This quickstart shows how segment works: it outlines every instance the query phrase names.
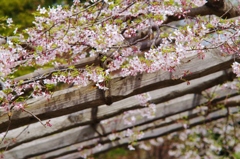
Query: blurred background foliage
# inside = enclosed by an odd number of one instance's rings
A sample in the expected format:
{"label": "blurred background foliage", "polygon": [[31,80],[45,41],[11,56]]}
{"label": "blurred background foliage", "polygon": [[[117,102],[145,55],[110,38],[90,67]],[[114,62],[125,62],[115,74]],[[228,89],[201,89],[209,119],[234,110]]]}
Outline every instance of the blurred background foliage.
{"label": "blurred background foliage", "polygon": [[[32,13],[37,9],[40,4],[41,7],[45,7],[47,8],[50,6],[58,5],[62,5],[67,7],[71,5],[73,0],[0,0],[0,17],[3,17],[12,18],[15,25],[17,25],[19,31],[20,30],[25,29],[25,28],[33,26],[32,20],[33,22],[34,18],[34,17]],[[9,35],[9,30],[4,29],[6,28],[1,27],[0,30],[0,34],[3,35]]]}

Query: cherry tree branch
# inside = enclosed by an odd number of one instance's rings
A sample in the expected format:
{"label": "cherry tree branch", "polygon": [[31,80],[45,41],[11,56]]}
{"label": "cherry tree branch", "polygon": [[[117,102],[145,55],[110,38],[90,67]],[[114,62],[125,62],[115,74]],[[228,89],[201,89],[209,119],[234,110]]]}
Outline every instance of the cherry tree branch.
{"label": "cherry tree branch", "polygon": [[[177,85],[171,88],[167,88],[149,92],[152,98],[151,102],[157,104],[157,112],[163,112],[157,114],[156,117],[151,120],[141,120],[137,122],[134,126],[144,125],[144,124],[153,122],[155,120],[161,119],[190,109],[194,109],[198,105],[203,105],[208,103],[208,99],[204,97],[195,98],[195,100],[199,99],[200,103],[196,102],[195,104],[191,105],[186,104],[192,102],[192,96],[188,96],[188,98],[182,98],[180,96],[187,94],[196,93],[201,93],[201,91],[212,87],[213,92],[218,95],[218,100],[212,101],[212,105],[216,104],[217,105],[224,101],[225,97],[234,96],[238,93],[236,91],[228,90],[224,91],[220,89],[216,90],[213,86],[217,84],[220,84],[226,80],[231,75],[220,72],[197,79],[190,81],[190,85],[182,90],[181,88],[185,86],[185,83]],[[33,124],[29,127],[28,131],[21,136],[16,143],[12,143],[8,146],[12,147],[20,144],[26,141],[34,140],[38,138],[67,130],[71,128],[78,127],[81,125],[85,125],[92,122],[91,119],[91,109],[86,109],[81,111],[75,112],[71,114],[56,118],[52,118],[51,121],[52,125],[51,129],[42,129],[42,125],[37,123]],[[98,108],[99,110],[96,118],[101,121],[107,119],[115,117],[122,114],[125,111],[138,109],[143,107],[139,106],[135,101],[135,97],[131,97],[119,102],[112,104],[111,107],[103,105]],[[8,136],[10,138],[14,138],[14,134],[19,134],[16,132],[21,131],[21,127],[17,129],[11,131]],[[173,99],[179,97],[183,103],[183,107],[179,104],[179,100]],[[164,101],[171,101],[172,100],[173,104],[164,105]],[[233,100],[233,97],[224,103],[227,104]],[[108,134],[114,130],[108,130],[104,134]],[[37,130],[42,133],[33,133]],[[120,124],[116,130],[120,130]],[[4,146],[3,144],[0,148],[1,150]],[[166,109],[170,107],[172,109]],[[198,90],[198,92],[195,91]]]}
{"label": "cherry tree branch", "polygon": [[42,123],[41,119],[40,119],[35,115],[29,111],[23,108],[22,109],[22,110],[28,113],[36,119],[45,127],[46,127],[46,125]]}

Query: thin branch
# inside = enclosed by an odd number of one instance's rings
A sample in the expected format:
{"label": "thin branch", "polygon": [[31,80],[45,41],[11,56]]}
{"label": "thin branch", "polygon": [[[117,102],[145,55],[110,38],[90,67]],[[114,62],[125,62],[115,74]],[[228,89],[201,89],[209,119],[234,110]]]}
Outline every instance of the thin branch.
{"label": "thin branch", "polygon": [[[26,132],[27,128],[31,125],[27,125],[16,137],[16,140],[25,130]],[[7,151],[8,148],[10,144],[10,141],[7,146],[6,146],[4,150]]]}
{"label": "thin branch", "polygon": [[22,109],[22,110],[30,114],[35,118],[45,127],[47,126],[43,123],[42,123],[41,119],[40,119],[35,115],[29,111],[23,108]]}
{"label": "thin branch", "polygon": [[101,8],[98,13],[92,25],[94,25],[96,22],[102,11],[104,7],[105,2],[103,1],[102,0],[102,4]]}
{"label": "thin branch", "polygon": [[233,8],[233,6],[231,2],[228,2],[232,5],[231,6],[222,16],[219,17],[221,18],[225,17],[225,15],[229,13]]}
{"label": "thin branch", "polygon": [[[119,17],[119,14],[123,13],[125,11],[131,7],[132,5],[136,3],[136,0],[134,1],[129,5],[127,7],[120,11],[115,15],[110,16],[104,19],[103,20],[96,23],[95,24],[95,25],[100,24],[106,21],[115,17]],[[127,17],[126,18],[127,20]]]}
{"label": "thin branch", "polygon": [[91,5],[90,5],[84,9],[72,15],[74,16],[78,15],[78,14],[87,10],[91,8],[92,7],[93,7],[102,1],[103,0],[100,0],[96,2]]}
{"label": "thin branch", "polygon": [[11,110],[8,114],[8,119],[9,117],[8,124],[7,130],[6,130],[4,135],[0,144],[1,145],[5,139],[7,135],[11,125]]}

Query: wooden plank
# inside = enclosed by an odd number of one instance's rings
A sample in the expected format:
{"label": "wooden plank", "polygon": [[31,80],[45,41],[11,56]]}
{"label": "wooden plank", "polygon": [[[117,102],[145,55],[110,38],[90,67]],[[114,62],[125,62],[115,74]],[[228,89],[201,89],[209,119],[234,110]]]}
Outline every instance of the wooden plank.
{"label": "wooden plank", "polygon": [[[91,110],[90,108],[72,114],[60,117],[50,119],[51,121],[52,127],[48,127],[44,128],[40,123],[30,124],[27,129],[23,132],[24,127],[14,130],[8,132],[7,138],[14,138],[18,137],[15,142],[8,143],[0,145],[0,149],[1,149],[8,145],[10,147],[18,145],[24,142],[29,141],[45,136],[55,133],[64,131],[74,127],[77,127],[81,125],[89,124],[91,121]],[[188,86],[184,83],[174,86],[153,91],[149,92],[152,98],[151,102],[152,101],[157,104],[180,96],[185,94],[194,92],[197,90],[200,92],[205,89],[210,87],[220,82],[221,84],[229,76],[222,71],[216,73],[197,79],[190,81],[190,85]],[[140,108],[137,99],[134,97],[130,97],[117,102],[112,104],[110,107],[105,105],[100,106],[97,116],[98,120],[102,120],[113,117],[127,110]],[[160,112],[165,112],[165,117],[166,116],[172,115],[171,112],[166,112],[160,109],[158,111]],[[164,116],[164,114],[160,114],[159,118]],[[185,107],[181,107],[183,109],[179,111],[184,111]],[[42,122],[46,123],[48,120]],[[17,136],[21,133],[21,136]],[[177,111],[178,109],[173,108]],[[236,93],[235,91],[231,93]],[[174,112],[177,113],[178,111]]]}
{"label": "wooden plank", "polygon": [[[206,52],[206,56],[204,60],[198,58],[197,55],[186,58],[184,62],[178,67],[179,69],[174,72],[167,72],[159,71],[155,73],[146,73],[135,76],[134,77],[130,76],[123,78],[115,78],[110,82],[111,86],[111,92],[112,96],[122,97],[126,97],[141,93],[145,90],[145,92],[162,88],[175,85],[183,82],[183,79],[176,79],[178,77],[182,76],[183,71],[187,71],[192,72],[182,78],[186,80],[189,80],[201,77],[224,69],[225,70],[231,67],[233,60],[230,56],[224,58],[216,57],[212,54],[218,54],[217,50],[212,50],[212,52]],[[174,78],[177,80],[172,79]]]}
{"label": "wooden plank", "polygon": [[[33,157],[32,159],[37,158],[42,158],[40,157],[47,158],[55,158],[56,156],[60,156],[66,153],[77,151],[80,147],[86,147],[90,146],[90,142],[91,142],[95,143],[99,142],[99,138],[95,138],[90,141],[88,141],[79,143],[71,145],[71,146],[66,147],[43,154],[42,155]],[[188,111],[174,115],[162,120],[162,119],[153,122],[157,124],[153,124],[159,126],[157,127],[169,125],[177,121],[175,120],[182,119],[184,117],[188,116],[190,114],[195,115],[201,112],[201,110],[200,109],[196,109],[192,111]]]}
{"label": "wooden plank", "polygon": [[[163,136],[172,132],[173,132],[185,129],[182,124],[178,123],[177,123],[164,127],[162,127],[145,132],[145,133],[144,137],[139,141],[142,141],[147,140]],[[193,119],[190,120],[189,123],[190,126],[195,126],[200,124],[210,122],[224,117],[227,115],[227,111],[225,108],[224,110],[220,110],[216,112],[209,114],[207,118],[205,120],[204,117],[197,117]],[[94,154],[104,152],[110,149],[125,145],[127,145],[129,141],[129,139],[128,138],[123,141],[119,142],[118,141],[104,144],[100,147],[102,148],[95,148],[89,151],[84,153]],[[71,158],[72,159],[83,157],[82,153],[81,153],[78,151],[72,151],[74,152],[69,151],[69,154],[64,154],[58,157],[54,157],[57,159],[67,159]],[[237,113],[239,108],[237,107],[233,108],[231,108],[231,112],[233,113]],[[97,141],[96,144],[97,146]]]}
{"label": "wooden plank", "polygon": [[[34,103],[29,104],[28,111],[34,114],[43,120],[64,115],[92,107],[96,107],[104,103],[103,94],[96,88],[89,84],[89,86],[81,88],[76,87],[56,92],[53,94],[52,98],[48,99],[42,99]],[[113,99],[114,102],[118,101],[122,99],[136,94],[174,85],[185,82],[182,80],[172,80],[172,76],[178,76],[180,73],[180,71],[173,73],[159,71],[159,72],[148,74],[144,74],[132,77],[120,78],[116,78],[110,81],[111,87],[111,93],[114,98]],[[225,57],[224,59],[219,58],[214,58],[210,55],[206,54],[205,60],[201,60],[194,56],[185,63],[184,63],[178,67],[182,70],[189,70],[193,73],[183,78],[190,80],[196,78],[198,78],[223,69],[229,68],[231,63],[233,62],[233,58],[229,57]],[[14,111],[12,116],[11,129],[35,122],[37,121],[29,114],[25,112],[19,111]],[[0,132],[4,132],[8,125],[8,113],[0,113]]]}
{"label": "wooden plank", "polygon": [[[39,153],[39,150],[45,149],[45,151],[49,149],[51,150],[53,143],[55,146],[56,142],[56,137],[60,139],[60,140],[58,141],[63,140],[64,143],[69,140],[66,138],[69,138],[69,133],[68,135],[66,135],[65,132],[52,136],[48,137],[43,139],[43,144],[41,139],[33,141],[30,147],[27,147],[25,146],[26,144],[21,145],[21,148],[20,146],[18,151],[18,147],[13,149],[13,150],[8,151],[12,156],[14,158],[19,157],[23,157],[25,156],[20,156],[24,154],[26,155],[29,155],[29,153],[24,153],[26,151],[27,151],[32,148],[36,150],[34,151],[29,151],[32,152],[34,153],[32,154]],[[84,141],[84,137],[89,137],[89,133],[90,134],[94,135],[91,137],[98,137],[98,133],[97,135],[94,130],[89,126],[85,126],[80,128],[74,129],[73,129],[70,131],[74,133],[72,135],[71,133],[71,138],[75,138],[72,141],[76,140],[75,141],[79,140],[77,139],[78,137],[81,142],[81,140]],[[50,143],[45,143],[50,139],[51,140],[50,145],[48,144]],[[38,149],[34,148],[35,144],[38,145]],[[49,146],[51,146],[49,147],[44,146],[44,143]],[[9,158],[11,157],[6,155],[5,157]],[[94,140],[93,138],[93,141],[97,141],[99,140]],[[81,146],[84,146],[84,144],[81,144]],[[23,154],[21,154],[22,152],[23,150],[23,153]],[[56,146],[54,149],[57,148]],[[67,148],[67,149],[71,150],[68,148]],[[184,115],[186,115],[185,113]],[[89,143],[88,141],[87,143]],[[40,144],[41,142],[42,144]],[[88,146],[87,144],[86,146]],[[71,145],[70,147],[72,147]],[[79,135],[80,134],[82,135]]]}
{"label": "wooden plank", "polygon": [[[91,127],[90,126],[86,126],[79,128],[75,128],[71,129],[72,133],[70,137],[68,131],[64,131],[56,135],[54,135],[47,137],[35,140],[29,144],[30,143],[26,143],[12,149],[8,151],[4,152],[4,157],[9,159],[24,158],[29,155],[31,155],[38,154],[42,152],[46,152],[52,150],[60,148],[64,145],[71,145],[71,143],[78,142],[90,137],[91,136],[95,136],[95,132],[92,130],[91,132]],[[47,143],[50,141],[51,141],[49,144]]]}
{"label": "wooden plank", "polygon": [[[25,143],[10,150],[5,153],[10,155],[11,153],[12,157],[18,156],[24,158],[20,155],[34,155],[43,153],[71,145],[80,142],[94,138],[99,136],[91,126],[87,126],[85,127],[79,127],[75,128],[56,134],[42,138],[37,139],[31,142]],[[198,105],[209,100],[201,97],[198,99],[200,103],[194,103],[194,94],[190,94],[183,97],[180,97],[166,103],[162,103],[157,105],[156,116],[154,119],[147,119],[145,118],[136,122],[135,126],[142,125],[148,123],[150,123],[156,120],[167,117],[167,114],[176,114],[194,108]],[[113,122],[106,124],[108,125],[104,125],[105,135],[109,134],[113,132],[122,131],[130,127],[129,125],[125,125],[121,120],[116,126],[116,120],[110,120]],[[218,98],[222,99],[224,92],[228,97],[229,93],[222,90],[219,90]],[[97,130],[101,130],[101,126],[98,126]],[[38,148],[35,148],[34,145],[38,145]],[[99,131],[102,133],[104,132]],[[48,147],[45,146],[48,145]]]}
{"label": "wooden plank", "polygon": [[[27,110],[33,114],[37,116],[42,120],[48,119],[68,114],[92,107],[93,108],[98,106],[102,104],[104,104],[104,100],[102,98],[100,91],[94,87],[89,85],[88,87],[84,87],[79,89],[78,88],[74,88],[68,89],[54,93],[52,97],[50,99],[42,98],[35,102],[30,104],[29,105],[26,109]],[[30,114],[23,111],[13,111],[12,116],[11,129],[36,122],[38,121]],[[8,115],[7,113],[4,113],[0,114],[0,132],[4,132],[6,129],[8,125]]]}
{"label": "wooden plank", "polygon": [[[82,154],[77,150],[82,147],[87,147],[95,145],[95,146],[99,144],[99,140],[93,139],[95,140],[87,141],[82,143],[76,144],[51,152],[37,156],[38,157],[43,157],[50,158],[50,157],[62,159],[69,158],[77,158],[82,157]],[[150,124],[142,126],[138,130],[151,129],[148,131],[146,131],[144,136],[140,141],[146,140],[154,138],[168,134],[172,132],[173,132],[185,129],[182,123],[175,123],[168,125],[160,126],[163,124],[160,122],[155,122],[158,124]],[[201,116],[196,117],[189,120],[189,125],[190,127],[209,122],[222,118],[226,116],[228,112],[225,108],[220,110],[216,111],[209,114],[205,117]],[[86,149],[85,153],[88,153],[93,154],[98,153],[109,150],[109,149],[120,146],[129,144],[130,139],[126,138],[120,141],[115,141],[111,142],[107,137],[101,139],[102,146],[101,149],[92,149],[88,152]],[[237,113],[239,109],[239,107],[228,108],[230,109],[231,114]],[[107,148],[104,146],[108,144]]]}

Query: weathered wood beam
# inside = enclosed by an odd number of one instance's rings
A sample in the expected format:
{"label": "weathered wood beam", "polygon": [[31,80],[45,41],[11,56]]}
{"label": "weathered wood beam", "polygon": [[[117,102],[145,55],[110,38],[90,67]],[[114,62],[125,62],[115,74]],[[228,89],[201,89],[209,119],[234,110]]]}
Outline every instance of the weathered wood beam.
{"label": "weathered wood beam", "polygon": [[[145,131],[145,134],[141,141],[150,139],[169,134],[169,133],[185,129],[183,124],[178,122],[171,122],[172,119],[172,121],[180,119],[185,115],[188,114],[192,114],[192,118],[189,118],[188,125],[190,127],[209,122],[225,117],[228,115],[228,110],[230,114],[234,114],[238,112],[239,108],[240,107],[231,107],[233,108],[218,110],[210,113],[206,116],[198,116],[199,111],[191,111],[183,113],[180,114],[175,116],[170,120],[165,123],[163,122],[165,121],[157,121],[154,123],[149,124],[141,126],[136,129],[141,130],[148,130],[149,131]],[[129,143],[129,139],[127,138],[120,141],[110,141],[108,137],[104,138],[98,139],[95,139],[65,147],[36,157],[57,158],[57,157],[61,158],[65,158],[67,156],[73,159],[76,154],[79,158],[81,155],[78,150],[79,148],[84,147],[88,147],[95,146],[101,143],[103,146],[100,151],[96,151],[96,149],[91,150],[92,155],[93,154],[98,153],[116,147],[128,144]],[[104,150],[104,145],[111,145],[105,149]]]}
{"label": "weathered wood beam", "polygon": [[[6,154],[16,155],[18,156],[23,154],[26,155],[31,155],[44,153],[68,146],[76,143],[95,138],[99,138],[99,134],[90,126],[86,126],[82,127],[79,127],[67,130],[59,133],[52,136],[48,136],[43,138],[40,138],[30,142],[22,144],[6,152]],[[170,115],[178,114],[179,113],[196,108],[196,106],[206,103],[209,100],[200,96],[199,98],[194,98],[194,95],[190,94],[178,98],[168,102],[157,105],[157,113],[155,118],[151,119],[147,119],[145,118],[138,121],[133,127],[140,126],[141,130],[145,130],[147,126],[143,126],[148,123],[152,123],[157,120],[166,118]],[[112,133],[112,132],[116,132],[125,130],[131,127],[124,124],[122,120],[113,119],[111,122],[106,125],[98,126],[96,129],[105,136]],[[225,100],[229,95],[232,90],[226,91],[220,89],[213,93],[221,100]],[[34,144],[38,146],[38,149],[34,148]],[[31,148],[35,149],[29,152],[28,152]],[[190,114],[195,111],[190,111],[189,116]],[[117,120],[120,123],[116,123]],[[104,132],[100,131],[104,129]],[[45,146],[48,145],[48,147]]]}
{"label": "weathered wood beam", "polygon": [[[55,150],[51,152],[45,153],[39,156],[34,156],[37,157],[42,157],[51,158],[55,157],[60,156],[67,153],[75,152],[79,151],[77,149],[81,147],[85,147],[89,146],[90,141],[86,141],[84,142],[83,142],[71,145],[71,146],[66,147],[56,150]],[[188,116],[190,113],[190,111],[185,111],[187,112],[180,113],[176,115],[171,116],[165,119],[161,119],[153,122],[155,122],[158,123],[158,127],[172,124],[176,122],[176,120],[181,119],[184,117]],[[202,111],[199,109],[198,109],[191,111],[192,116],[194,114],[200,113]],[[99,138],[95,138],[91,140],[93,142],[98,142],[99,140]],[[31,158],[33,159],[35,157]]]}
{"label": "weathered wood beam", "polygon": [[[111,93],[113,97],[117,97],[114,99],[118,99],[120,97],[127,97],[145,92],[154,90],[166,87],[173,86],[187,80],[191,80],[197,78],[216,72],[220,70],[224,70],[229,69],[233,61],[233,58],[229,56],[225,58],[218,56],[220,52],[216,49],[217,50],[212,50],[206,53],[206,57],[203,61],[196,56],[198,55],[191,56],[183,60],[182,64],[178,66],[178,70],[174,72],[158,71],[160,72],[145,74],[140,74],[136,76],[130,76],[123,78],[115,78],[110,81],[111,87]],[[177,77],[181,77],[183,72],[187,70],[192,73],[185,76],[180,79],[176,79]]]}
{"label": "weathered wood beam", "polygon": [[[60,117],[48,119],[51,120],[52,127],[47,127],[45,128],[39,123],[32,124],[27,126],[28,127],[23,133],[22,131],[26,128],[23,127],[9,131],[7,137],[8,138],[17,138],[15,142],[12,142],[0,145],[0,150],[7,146],[10,148],[18,145],[24,142],[30,141],[35,139],[49,135],[83,125],[91,123],[91,109],[89,108],[84,110]],[[157,104],[182,96],[186,94],[194,93],[198,93],[217,84],[221,84],[227,80],[231,80],[230,76],[232,76],[231,72],[227,73],[229,71],[221,71],[216,73],[215,73],[197,79],[191,80],[189,85],[187,87],[186,83],[179,84],[175,86],[164,88],[157,90],[149,92],[149,93],[152,98],[151,102]],[[113,103],[110,107],[105,105],[99,106],[97,116],[97,120],[102,120],[116,116],[127,110],[140,108],[144,108],[141,106],[139,106],[137,99],[134,97],[130,97],[117,102]],[[165,112],[165,116],[169,116],[173,114],[162,110],[158,110],[158,112]],[[181,107],[183,108],[179,112],[184,111],[185,107]],[[162,114],[158,117],[163,117],[164,115]],[[229,92],[224,94],[226,95],[231,92]],[[18,135],[21,133],[20,137]],[[44,123],[47,121],[43,121]]]}
{"label": "weathered wood beam", "polygon": [[238,4],[233,4],[233,1],[225,0],[208,0],[206,4],[200,7],[185,9],[189,11],[183,16],[179,16],[179,14],[172,15],[167,17],[166,21],[163,23],[166,24],[175,21],[182,20],[180,19],[185,19],[186,17],[190,17],[190,18],[199,16],[214,15],[215,15],[222,18],[233,18],[239,16],[240,16],[240,12],[238,7],[239,3],[240,2],[237,2]]}
{"label": "weathered wood beam", "polygon": [[[203,61],[196,56],[187,58],[186,61],[179,65],[179,70],[173,73],[160,71],[155,73],[147,74],[147,73],[132,77],[128,77],[124,78],[118,77],[113,79],[109,82],[111,86],[110,92],[113,97],[113,101],[115,102],[127,97],[137,94],[162,88],[174,85],[185,82],[181,79],[173,80],[172,77],[177,77],[181,75],[183,70],[188,70],[192,73],[184,77],[185,80],[189,80],[201,77],[221,70],[230,68],[231,64],[234,60],[232,57],[213,57],[220,52],[217,50],[211,50],[211,52],[206,53],[206,57]],[[33,103],[28,102],[30,106],[25,109],[44,120],[64,115],[82,110],[88,108],[92,108],[104,104],[104,101],[102,92],[92,85],[81,88],[76,87],[60,91],[54,93],[50,99],[45,98],[41,98]],[[11,129],[35,122],[37,121],[32,115],[25,112],[17,111],[13,111],[12,114]],[[8,125],[8,114],[3,112],[0,116],[0,132],[4,132]]]}
{"label": "weathered wood beam", "polygon": [[[169,125],[167,126],[154,129],[147,132],[145,132],[145,134],[141,141],[147,140],[155,138],[169,134],[169,133],[178,131],[183,130],[185,129],[182,123],[176,123],[175,124]],[[191,127],[205,123],[210,122],[226,117],[228,112],[227,111],[225,108],[224,110],[220,110],[212,113],[210,114],[205,118],[201,116],[189,120],[189,126]],[[124,141],[118,142],[119,141],[107,143],[102,145],[101,149],[98,149],[96,148],[91,151],[91,154],[95,154],[107,151],[113,148],[115,148],[121,146],[127,145],[129,141],[129,139],[125,139]],[[74,151],[69,151],[68,150],[69,154],[66,153],[57,157],[58,156],[54,156],[54,158],[59,159],[66,159],[70,158],[74,159],[77,158],[82,157],[82,155],[77,149]],[[230,108],[231,113],[237,113],[239,109],[239,107],[233,107],[235,108]],[[95,140],[96,144],[97,146],[97,142]]]}

